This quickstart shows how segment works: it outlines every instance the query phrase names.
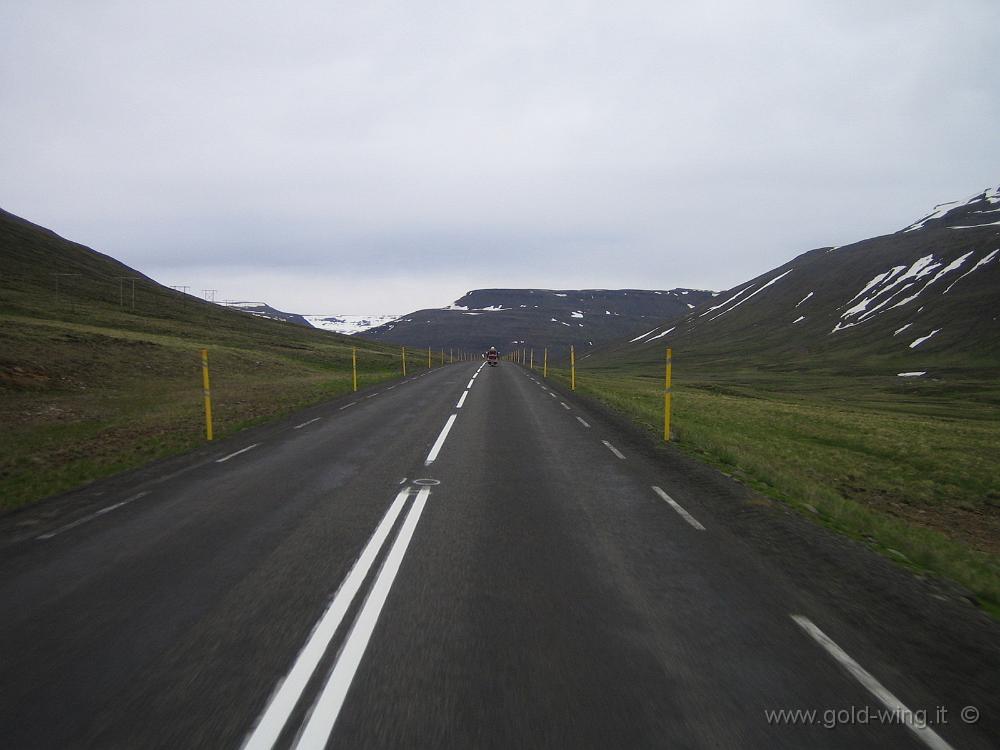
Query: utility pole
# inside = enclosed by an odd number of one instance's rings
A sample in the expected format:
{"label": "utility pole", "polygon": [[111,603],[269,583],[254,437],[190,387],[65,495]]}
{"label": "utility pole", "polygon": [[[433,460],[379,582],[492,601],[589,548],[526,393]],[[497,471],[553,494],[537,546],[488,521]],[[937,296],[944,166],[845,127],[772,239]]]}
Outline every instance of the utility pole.
{"label": "utility pole", "polygon": [[215,302],[215,295],[218,290],[214,289],[203,289],[203,295],[206,301]]}
{"label": "utility pole", "polygon": [[[115,277],[119,282],[119,301],[121,309],[126,309],[126,302],[130,299],[130,310],[135,311],[135,281],[140,277],[123,276]],[[130,291],[129,284],[131,285]]]}

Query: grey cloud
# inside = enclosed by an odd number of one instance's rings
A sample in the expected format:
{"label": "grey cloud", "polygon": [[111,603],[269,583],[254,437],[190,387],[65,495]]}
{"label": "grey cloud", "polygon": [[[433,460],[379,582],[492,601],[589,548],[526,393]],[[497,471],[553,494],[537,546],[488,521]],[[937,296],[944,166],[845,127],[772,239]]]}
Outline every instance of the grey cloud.
{"label": "grey cloud", "polygon": [[[535,286],[729,286],[815,246],[845,242],[901,228],[933,205],[997,183],[999,98],[993,63],[1000,8],[993,0],[860,2],[715,0],[701,3],[379,3],[350,4],[41,2],[21,5],[0,32],[0,138],[0,205],[139,266],[176,270],[234,267],[277,269],[347,285],[342,279],[410,278],[427,290],[445,278],[490,287],[507,278]],[[383,305],[373,282],[370,313]]]}

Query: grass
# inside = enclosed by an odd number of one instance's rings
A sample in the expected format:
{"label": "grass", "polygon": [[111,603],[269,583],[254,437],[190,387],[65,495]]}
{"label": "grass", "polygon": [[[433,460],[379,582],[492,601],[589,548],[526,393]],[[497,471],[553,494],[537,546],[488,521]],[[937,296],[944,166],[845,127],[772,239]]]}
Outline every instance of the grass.
{"label": "grass", "polygon": [[[1000,444],[1000,405],[995,384],[984,382],[899,382],[893,378],[849,378],[793,372],[729,371],[682,371],[674,381],[672,439],[680,449],[699,456],[763,494],[783,502],[838,531],[864,541],[887,556],[911,568],[944,576],[966,587],[994,615],[1000,614],[1000,499],[995,446]],[[651,440],[662,440],[663,380],[649,368],[604,366],[578,370],[577,387],[648,429]],[[565,371],[555,371],[555,377],[567,380]]]}
{"label": "grass", "polygon": [[[0,373],[0,418],[5,426],[0,436],[0,508],[11,509],[149,461],[192,449],[204,443],[200,348],[209,347],[215,436],[220,437],[352,390],[350,347],[339,337],[319,334],[308,346],[295,342],[296,331],[286,331],[294,346],[271,337],[236,339],[204,331],[198,341],[178,335],[0,315],[0,350],[8,364]],[[359,385],[364,386],[399,376],[398,355],[385,347],[359,342]]]}

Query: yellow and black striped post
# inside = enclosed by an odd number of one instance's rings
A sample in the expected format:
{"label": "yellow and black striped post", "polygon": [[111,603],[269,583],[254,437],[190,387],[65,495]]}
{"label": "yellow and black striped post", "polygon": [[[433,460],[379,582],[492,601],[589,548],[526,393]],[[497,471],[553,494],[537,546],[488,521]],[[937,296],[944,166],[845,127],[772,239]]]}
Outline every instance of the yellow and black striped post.
{"label": "yellow and black striped post", "polygon": [[672,395],[671,391],[672,385],[672,348],[666,348],[665,371],[664,411],[664,441],[669,443],[670,439],[671,403]]}
{"label": "yellow and black striped post", "polygon": [[208,442],[213,440],[213,426],[210,383],[208,359],[208,349],[201,349],[203,384],[203,392],[205,413],[206,425],[206,434]]}

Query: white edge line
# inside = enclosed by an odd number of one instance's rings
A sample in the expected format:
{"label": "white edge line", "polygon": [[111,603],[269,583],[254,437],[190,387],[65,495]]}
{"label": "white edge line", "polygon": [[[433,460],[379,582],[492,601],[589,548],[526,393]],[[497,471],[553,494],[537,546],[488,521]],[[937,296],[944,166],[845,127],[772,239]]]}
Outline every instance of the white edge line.
{"label": "white edge line", "polygon": [[320,420],[320,417],[317,417],[296,426],[293,429],[297,430],[316,422]]}
{"label": "white edge line", "polygon": [[324,748],[327,744],[357,670],[363,657],[420,518],[430,491],[430,487],[422,487],[418,493],[355,621],[333,668],[295,744],[296,748]]}
{"label": "white edge line", "polygon": [[549,392],[549,395],[554,398],[558,398],[557,394],[553,392]]}
{"label": "white edge line", "polygon": [[129,497],[124,500],[101,509],[75,521],[58,528],[50,532],[37,536],[35,540],[48,540],[60,534],[97,518],[102,515],[117,509],[149,494],[149,491],[142,491]]}
{"label": "white edge line", "polygon": [[808,618],[802,615],[790,615],[793,620],[812,638],[821,646],[844,668],[874,696],[897,716],[901,718],[904,724],[925,744],[934,750],[953,750],[952,746],[931,729],[923,724],[916,724],[913,720],[913,713],[872,675],[843,650]]}
{"label": "white edge line", "polygon": [[569,405],[564,402],[560,402],[563,407],[568,410],[572,409],[571,408]]}
{"label": "white edge line", "polygon": [[425,466],[429,465],[435,461],[457,417],[457,414],[452,414],[447,421],[430,451],[425,461]]}
{"label": "white edge line", "polygon": [[605,440],[602,440],[602,443],[615,455],[620,459],[625,459],[625,456],[616,448],[609,442]]}
{"label": "white edge line", "polygon": [[357,402],[352,402],[340,408],[341,411],[351,407],[357,404]]}
{"label": "white edge line", "polygon": [[216,459],[215,463],[220,463],[225,462],[232,458],[236,456],[244,453],[251,450],[260,445],[259,443],[255,443],[242,449],[218,459]]}
{"label": "white edge line", "polygon": [[678,503],[674,500],[663,490],[657,486],[652,486],[652,489],[665,501],[686,521],[694,528],[701,531],[706,531],[705,527]]}
{"label": "white edge line", "polygon": [[575,418],[585,427],[589,428],[590,424],[588,423],[582,418],[578,416],[578,417]]}
{"label": "white edge line", "polygon": [[463,405],[469,393],[466,389],[461,396],[455,408],[461,408]]}
{"label": "white edge line", "polygon": [[398,493],[395,500],[381,521],[356,562],[340,586],[326,610],[317,623],[289,672],[272,693],[267,706],[251,733],[242,745],[243,750],[270,750],[276,742],[309,681],[322,658],[356,595],[368,574],[406,502],[411,490],[407,487]]}

